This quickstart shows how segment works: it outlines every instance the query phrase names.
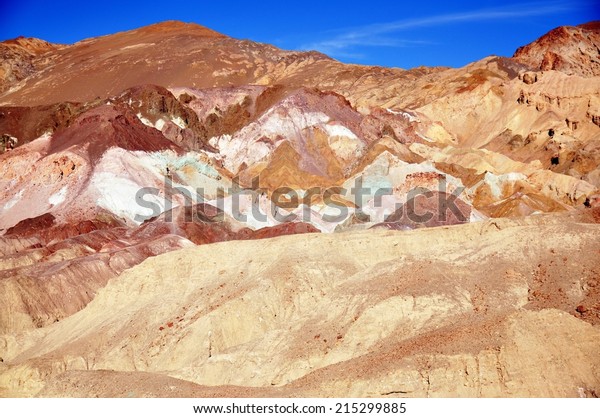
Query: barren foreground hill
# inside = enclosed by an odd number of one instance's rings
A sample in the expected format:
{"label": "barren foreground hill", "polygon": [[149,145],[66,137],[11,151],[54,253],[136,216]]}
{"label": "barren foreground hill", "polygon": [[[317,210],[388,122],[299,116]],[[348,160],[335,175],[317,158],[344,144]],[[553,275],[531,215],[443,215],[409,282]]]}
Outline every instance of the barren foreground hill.
{"label": "barren foreground hill", "polygon": [[373,231],[304,235],[254,241],[239,241],[194,247],[151,258],[110,281],[83,310],[53,325],[3,338],[4,371],[0,376],[5,395],[80,396],[352,396],[597,396],[600,338],[598,264],[600,226],[588,218],[544,216],[402,232]]}
{"label": "barren foreground hill", "polygon": [[392,69],[342,64],[320,53],[284,51],[268,45],[233,39],[194,24],[168,22],[63,46],[25,37],[0,43],[0,396],[545,396],[596,397],[600,392],[600,71],[598,23],[561,28],[517,50],[513,58],[488,57],[462,68]]}

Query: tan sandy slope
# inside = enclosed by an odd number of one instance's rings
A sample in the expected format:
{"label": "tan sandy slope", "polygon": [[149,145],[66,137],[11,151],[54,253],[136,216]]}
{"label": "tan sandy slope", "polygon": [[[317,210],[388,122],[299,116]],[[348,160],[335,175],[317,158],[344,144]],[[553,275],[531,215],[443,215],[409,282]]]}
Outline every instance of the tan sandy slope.
{"label": "tan sandy slope", "polygon": [[[150,259],[111,280],[85,309],[64,320],[39,330],[0,337],[0,387],[4,396],[188,396],[192,394],[218,396],[489,396],[594,396],[600,392],[600,348],[598,280],[599,225],[593,223],[593,209],[585,217],[556,214],[510,220],[497,220],[456,226],[397,232],[379,230],[337,234],[293,236],[254,241],[222,243],[184,249]],[[107,386],[105,377],[115,382]]]}

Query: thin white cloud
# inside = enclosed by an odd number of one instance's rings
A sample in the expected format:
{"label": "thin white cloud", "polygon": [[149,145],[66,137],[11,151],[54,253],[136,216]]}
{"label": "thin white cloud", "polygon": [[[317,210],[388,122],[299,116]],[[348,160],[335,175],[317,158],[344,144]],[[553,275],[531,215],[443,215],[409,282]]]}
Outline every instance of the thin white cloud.
{"label": "thin white cloud", "polygon": [[363,54],[348,51],[352,47],[405,47],[422,45],[427,44],[431,44],[431,42],[418,40],[396,39],[392,37],[370,36],[363,36],[350,39],[339,37],[321,41],[313,44],[307,44],[300,48],[303,50],[317,50],[326,54],[335,55],[339,57],[349,57],[347,58],[363,57]]}
{"label": "thin white cloud", "polygon": [[370,25],[346,31],[334,37],[303,45],[298,49],[305,50],[317,50],[333,56],[344,57],[350,57],[359,55],[352,51],[353,48],[362,46],[370,47],[374,46],[391,47],[405,47],[428,43],[424,41],[403,39],[395,39],[392,34],[411,29],[446,25],[459,23],[488,21],[546,15],[562,12],[571,8],[567,3],[563,2],[525,3],[517,6],[513,5],[508,7],[470,11],[432,16]]}

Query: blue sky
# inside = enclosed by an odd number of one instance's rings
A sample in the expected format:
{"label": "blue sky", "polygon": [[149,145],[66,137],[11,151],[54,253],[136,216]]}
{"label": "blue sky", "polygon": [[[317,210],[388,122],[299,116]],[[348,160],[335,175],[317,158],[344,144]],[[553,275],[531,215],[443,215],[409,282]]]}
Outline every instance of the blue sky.
{"label": "blue sky", "polygon": [[233,37],[269,43],[285,49],[316,49],[344,62],[406,68],[422,65],[441,65],[458,67],[489,55],[511,56],[516,48],[532,41],[556,26],[577,24],[600,19],[600,8],[596,0],[505,1],[499,2],[480,0],[440,2],[426,1],[340,1],[336,2],[316,1],[268,1],[255,2],[174,0],[155,2],[99,1],[90,6],[87,2],[8,0],[0,0],[0,39],[14,38],[20,35],[37,37],[57,43],[72,43],[85,38],[112,33],[166,20],[179,20],[198,23]]}

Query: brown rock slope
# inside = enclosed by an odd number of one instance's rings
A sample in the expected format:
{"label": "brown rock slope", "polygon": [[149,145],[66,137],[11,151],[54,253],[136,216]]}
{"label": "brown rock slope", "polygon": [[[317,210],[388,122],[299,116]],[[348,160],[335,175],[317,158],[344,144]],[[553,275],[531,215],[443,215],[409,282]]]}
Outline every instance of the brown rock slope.
{"label": "brown rock slope", "polygon": [[586,77],[593,76],[600,76],[600,22],[596,21],[576,26],[564,26],[554,29],[535,41],[525,46],[518,48],[513,57],[517,61],[527,65],[536,70],[557,70],[571,75],[576,74]]}
{"label": "brown rock slope", "polygon": [[155,396],[168,381],[174,396],[557,396],[596,396],[600,390],[600,305],[598,259],[600,247],[597,209],[582,214],[552,215],[402,232],[372,230],[343,234],[282,237],[251,242],[239,241],[190,248],[150,259],[112,279],[81,312],[43,329],[0,337],[0,386],[6,396]]}
{"label": "brown rock slope", "polygon": [[[45,55],[45,65],[38,66],[35,74],[6,94],[4,101],[22,104],[49,104],[66,100],[85,101],[108,97],[138,84],[155,84],[167,87],[184,86],[203,88],[209,87],[250,84],[270,73],[278,66],[283,69],[292,64],[304,66],[311,62],[330,59],[318,53],[283,52],[271,46],[248,41],[235,40],[198,25],[179,22],[165,22],[139,29],[81,41]],[[91,85],[89,79],[95,80]]]}
{"label": "brown rock slope", "polygon": [[60,49],[61,45],[53,44],[39,39],[33,38],[18,37],[18,38],[0,42],[0,93],[4,92],[41,68],[48,65],[48,60],[45,56],[46,53]]}

